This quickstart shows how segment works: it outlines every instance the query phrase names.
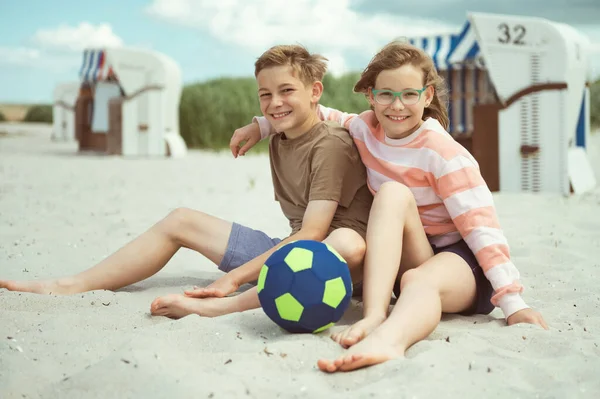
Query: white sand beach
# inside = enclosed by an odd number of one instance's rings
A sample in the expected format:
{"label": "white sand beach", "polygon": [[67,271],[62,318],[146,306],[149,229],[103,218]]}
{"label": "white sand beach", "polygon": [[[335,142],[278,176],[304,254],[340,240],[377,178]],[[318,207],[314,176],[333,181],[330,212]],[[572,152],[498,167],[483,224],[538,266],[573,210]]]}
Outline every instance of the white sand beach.
{"label": "white sand beach", "polygon": [[[488,316],[446,316],[429,338],[409,348],[406,358],[350,373],[324,374],[315,364],[320,357],[337,357],[344,350],[329,338],[330,330],[316,335],[291,335],[278,328],[260,309],[211,319],[191,315],[180,320],[149,316],[149,305],[155,297],[211,282],[221,274],[211,262],[194,252],[182,249],[158,275],[117,292],[97,291],[65,297],[18,293],[0,290],[0,398],[450,398],[600,398],[600,188],[584,195],[566,198],[553,195],[494,194],[501,222],[510,244],[513,258],[523,277],[525,301],[541,312],[550,326],[549,332],[528,324],[507,327],[499,308]],[[191,151],[185,159],[131,159],[77,153],[77,143],[51,142],[49,126],[0,124],[0,145],[0,279],[32,279],[68,275],[92,266],[177,207],[190,207],[279,236],[288,234],[287,223],[274,200],[267,155],[232,158],[228,152]],[[600,181],[600,134],[593,135],[590,153],[597,177]],[[355,301],[335,330],[360,319],[361,304]]]}

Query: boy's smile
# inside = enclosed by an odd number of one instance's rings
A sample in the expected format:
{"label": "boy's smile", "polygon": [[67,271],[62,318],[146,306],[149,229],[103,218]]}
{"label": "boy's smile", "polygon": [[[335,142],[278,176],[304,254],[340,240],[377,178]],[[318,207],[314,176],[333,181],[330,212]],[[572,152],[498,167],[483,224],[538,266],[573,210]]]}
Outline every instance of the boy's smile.
{"label": "boy's smile", "polygon": [[272,117],[277,120],[280,119],[281,119],[291,114],[292,111],[288,111],[283,113],[272,114]]}
{"label": "boy's smile", "polygon": [[316,112],[316,106],[322,92],[322,85],[319,81],[312,84],[306,84],[298,78],[298,74],[290,65],[265,68],[257,74],[258,92],[261,111],[278,133],[285,132],[287,138],[295,138],[306,132],[319,121]]}

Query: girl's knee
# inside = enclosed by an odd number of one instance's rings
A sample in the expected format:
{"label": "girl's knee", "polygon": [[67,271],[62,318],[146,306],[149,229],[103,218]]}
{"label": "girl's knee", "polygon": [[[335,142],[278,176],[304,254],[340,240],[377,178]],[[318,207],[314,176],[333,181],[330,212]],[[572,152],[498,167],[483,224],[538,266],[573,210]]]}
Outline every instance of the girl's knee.
{"label": "girl's knee", "polygon": [[405,185],[401,183],[394,181],[389,181],[382,184],[379,189],[375,195],[375,199],[379,201],[396,201],[396,204],[399,199],[411,202],[415,202],[414,196],[411,190]]}
{"label": "girl's knee", "polygon": [[406,285],[411,284],[419,284],[433,286],[435,285],[432,279],[428,278],[427,273],[417,267],[417,268],[410,269],[403,273],[400,280],[400,288],[401,292]]}

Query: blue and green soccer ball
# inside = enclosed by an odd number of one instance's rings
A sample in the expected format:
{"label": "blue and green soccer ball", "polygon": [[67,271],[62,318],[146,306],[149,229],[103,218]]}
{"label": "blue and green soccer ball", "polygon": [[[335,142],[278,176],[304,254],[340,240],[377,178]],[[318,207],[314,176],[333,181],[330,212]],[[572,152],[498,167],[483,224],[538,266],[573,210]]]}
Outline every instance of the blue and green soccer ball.
{"label": "blue and green soccer ball", "polygon": [[307,240],[300,240],[286,244],[275,251],[267,260],[262,268],[258,279],[257,288],[260,303],[267,316],[284,329],[293,333],[316,333],[326,330],[340,320],[351,301],[352,293],[352,283],[347,263],[332,247],[319,241]]}

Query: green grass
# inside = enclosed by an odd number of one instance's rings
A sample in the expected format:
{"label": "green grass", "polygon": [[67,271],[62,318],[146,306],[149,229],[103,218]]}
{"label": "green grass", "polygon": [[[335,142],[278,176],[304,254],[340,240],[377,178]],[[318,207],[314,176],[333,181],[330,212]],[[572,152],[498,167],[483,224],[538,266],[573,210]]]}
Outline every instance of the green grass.
{"label": "green grass", "polygon": [[23,120],[25,122],[34,122],[53,123],[53,113],[51,105],[34,105],[29,108]]}

